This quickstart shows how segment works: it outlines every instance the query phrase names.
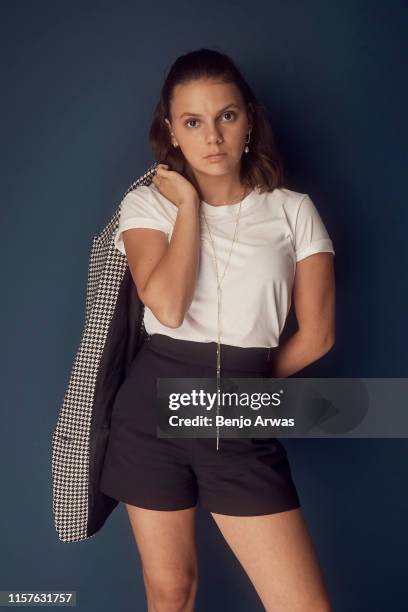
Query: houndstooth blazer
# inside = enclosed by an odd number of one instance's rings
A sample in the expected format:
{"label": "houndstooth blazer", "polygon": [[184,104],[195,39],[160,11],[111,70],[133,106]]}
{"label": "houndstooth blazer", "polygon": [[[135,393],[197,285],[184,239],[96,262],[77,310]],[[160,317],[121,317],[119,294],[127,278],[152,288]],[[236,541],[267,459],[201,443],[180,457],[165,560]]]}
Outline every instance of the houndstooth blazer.
{"label": "houndstooth blazer", "polygon": [[127,259],[114,245],[114,239],[118,225],[123,198],[131,191],[141,185],[149,185],[156,172],[156,162],[128,188],[115,212],[106,226],[93,240],[90,255],[87,281],[85,322],[79,346],[73,364],[67,388],[52,437],[52,477],[54,522],[60,541],[73,542],[86,539],[96,534],[119,502],[99,492],[99,481],[109,435],[110,416],[115,396],[128,371],[129,365],[145,341],[147,334],[143,324],[144,306],[139,297],[128,266]]}

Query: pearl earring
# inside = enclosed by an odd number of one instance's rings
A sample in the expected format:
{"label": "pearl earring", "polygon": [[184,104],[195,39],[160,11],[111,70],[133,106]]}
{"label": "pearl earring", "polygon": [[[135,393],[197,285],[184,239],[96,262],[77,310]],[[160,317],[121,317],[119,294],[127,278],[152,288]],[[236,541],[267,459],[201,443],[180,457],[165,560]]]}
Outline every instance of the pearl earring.
{"label": "pearl earring", "polygon": [[247,153],[249,152],[249,148],[248,145],[250,141],[250,137],[251,131],[249,131],[248,134],[248,140],[245,141],[246,147],[245,145],[244,152]]}

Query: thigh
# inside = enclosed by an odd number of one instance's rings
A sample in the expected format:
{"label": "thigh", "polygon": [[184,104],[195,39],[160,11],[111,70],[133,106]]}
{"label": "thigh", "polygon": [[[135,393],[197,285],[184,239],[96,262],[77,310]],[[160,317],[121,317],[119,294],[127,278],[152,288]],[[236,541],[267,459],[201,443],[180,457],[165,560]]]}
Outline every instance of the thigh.
{"label": "thigh", "polygon": [[192,451],[190,441],[185,439],[158,437],[157,428],[157,410],[156,381],[158,377],[172,376],[181,368],[171,360],[150,351],[143,346],[131,365],[128,375],[117,393],[112,411],[108,443],[104,459],[99,488],[104,494],[133,506],[151,510],[170,512],[194,507],[197,502],[197,487],[196,478],[190,466]]}
{"label": "thigh", "polygon": [[142,563],[145,582],[147,587],[156,588],[158,583],[165,589],[193,582],[197,576],[197,551],[195,533],[195,508],[173,511],[163,511],[149,510],[128,504],[125,505]]}
{"label": "thigh", "polygon": [[268,612],[301,612],[312,610],[329,610],[328,597],[318,559],[301,508],[296,508],[288,511],[260,516],[229,516],[211,512],[212,516],[226,541],[248,575]]}
{"label": "thigh", "polygon": [[[209,512],[231,516],[245,516],[266,515],[291,510],[300,506],[300,501],[292,473],[286,449],[282,442],[276,438],[250,438],[243,427],[240,437],[224,437],[220,434],[219,446],[217,450],[215,438],[202,438],[194,440],[194,467],[198,483],[200,505]],[[226,370],[224,376],[232,378],[257,378],[261,376],[250,372]]]}

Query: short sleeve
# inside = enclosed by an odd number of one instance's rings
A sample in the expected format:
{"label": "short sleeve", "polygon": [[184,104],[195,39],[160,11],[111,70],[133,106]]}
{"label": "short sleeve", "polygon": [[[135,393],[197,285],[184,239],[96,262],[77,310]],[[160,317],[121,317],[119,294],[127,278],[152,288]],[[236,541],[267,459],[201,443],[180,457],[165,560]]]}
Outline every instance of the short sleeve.
{"label": "short sleeve", "polygon": [[114,240],[115,246],[122,254],[126,255],[123,240],[122,232],[129,229],[136,228],[147,228],[160,230],[168,234],[172,232],[172,225],[150,193],[148,187],[144,186],[139,186],[127,194],[122,201],[118,227]]}
{"label": "short sleeve", "polygon": [[302,199],[300,203],[297,215],[295,227],[295,246],[296,262],[312,254],[320,252],[330,252],[334,255],[335,253],[332,242],[316,207],[310,197],[306,194]]}

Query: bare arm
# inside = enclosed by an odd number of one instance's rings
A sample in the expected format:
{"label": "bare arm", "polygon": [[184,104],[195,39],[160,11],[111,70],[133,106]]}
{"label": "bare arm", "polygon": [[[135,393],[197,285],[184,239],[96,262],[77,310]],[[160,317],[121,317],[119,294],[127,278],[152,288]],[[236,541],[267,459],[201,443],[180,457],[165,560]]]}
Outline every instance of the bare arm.
{"label": "bare arm", "polygon": [[310,255],[297,263],[294,287],[294,305],[299,328],[288,340],[276,349],[271,376],[276,377],[288,377],[320,358],[333,347],[335,339],[335,286],[333,257],[331,253],[322,252]]}
{"label": "bare arm", "polygon": [[199,198],[192,196],[182,201],[178,206],[177,217],[169,244],[165,233],[159,230],[143,228],[133,228],[123,232],[123,239],[130,270],[140,298],[145,305],[149,308],[163,325],[174,328],[179,327],[182,323],[193,298],[199,265],[200,241]]}

